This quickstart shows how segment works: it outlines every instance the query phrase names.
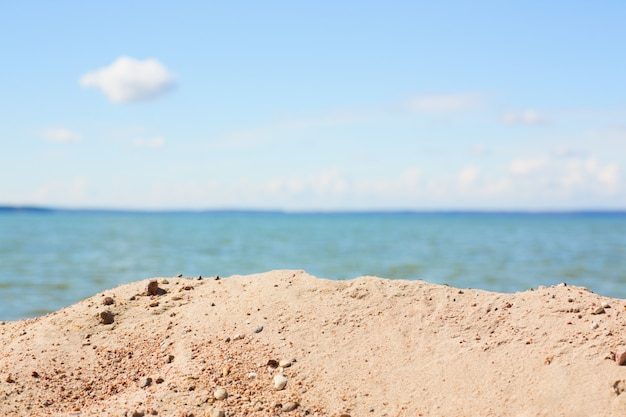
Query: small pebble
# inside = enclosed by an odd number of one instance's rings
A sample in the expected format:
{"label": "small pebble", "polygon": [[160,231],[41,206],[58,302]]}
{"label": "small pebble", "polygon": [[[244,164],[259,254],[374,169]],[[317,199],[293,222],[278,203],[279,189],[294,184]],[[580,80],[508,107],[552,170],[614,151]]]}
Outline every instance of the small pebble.
{"label": "small pebble", "polygon": [[615,360],[619,366],[626,364],[626,348],[622,347],[615,352]]}
{"label": "small pebble", "polygon": [[218,387],[214,392],[214,398],[218,400],[222,400],[226,398],[227,398],[228,395],[226,389],[222,388],[224,387]]}
{"label": "small pebble", "polygon": [[105,305],[110,305],[114,304],[114,299],[111,297],[107,297],[103,299],[102,304]]}
{"label": "small pebble", "polygon": [[180,272],[177,276],[178,278],[182,278],[183,276],[182,272],[181,274]]}
{"label": "small pebble", "polygon": [[144,388],[150,386],[152,382],[152,378],[148,377],[147,377],[140,379],[140,385],[139,383],[140,388]]}
{"label": "small pebble", "polygon": [[605,311],[604,307],[600,306],[593,309],[592,314],[595,315],[604,314],[605,312]]}
{"label": "small pebble", "polygon": [[253,379],[257,377],[257,373],[254,372],[250,372],[248,375],[248,379]]}
{"label": "small pebble", "polygon": [[278,374],[273,377],[274,385],[275,390],[280,391],[278,390],[283,390],[287,384],[287,379],[284,375],[280,374]]}
{"label": "small pebble", "polygon": [[233,339],[234,341],[243,339],[243,336],[239,334],[237,334],[233,336]]}
{"label": "small pebble", "polygon": [[210,408],[208,414],[209,417],[225,417],[226,415],[225,411],[220,409],[214,408]]}
{"label": "small pebble", "polygon": [[263,330],[263,326],[259,326],[254,329],[254,333],[259,333]]}
{"label": "small pebble", "polygon": [[592,322],[591,327],[592,330],[594,330],[598,328],[599,327],[598,323]]}
{"label": "small pebble", "polygon": [[114,316],[112,312],[107,310],[99,313],[98,316],[99,322],[106,325],[111,324],[114,322]]}
{"label": "small pebble", "polygon": [[294,402],[288,402],[282,405],[282,411],[285,412],[289,412],[294,410],[298,407],[298,403]]}
{"label": "small pebble", "polygon": [[158,281],[155,279],[151,280],[150,280],[146,286],[146,295],[150,296],[159,294],[158,293],[158,289],[159,289],[158,285]]}
{"label": "small pebble", "polygon": [[280,361],[279,366],[283,368],[286,368],[291,366],[293,361],[284,359]]}

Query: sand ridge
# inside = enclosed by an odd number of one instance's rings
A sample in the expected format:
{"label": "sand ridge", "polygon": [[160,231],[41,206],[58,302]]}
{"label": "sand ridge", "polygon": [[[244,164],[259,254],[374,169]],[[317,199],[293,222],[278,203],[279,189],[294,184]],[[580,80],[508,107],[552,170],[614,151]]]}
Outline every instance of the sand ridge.
{"label": "sand ridge", "polygon": [[[218,279],[170,277],[158,279],[159,294],[146,296],[147,279],[111,289],[44,317],[0,324],[0,415],[67,416],[219,416],[453,416],[622,416],[626,411],[626,367],[617,365],[612,355],[625,344],[626,301],[599,296],[583,288],[563,285],[510,294],[456,288],[422,282],[363,277],[343,282],[316,278],[302,271],[272,271],[267,273]],[[276,390],[273,377],[282,373],[288,381],[284,389]],[[101,313],[110,312],[114,322],[104,325]],[[216,389],[224,388],[227,397],[215,399]]]}

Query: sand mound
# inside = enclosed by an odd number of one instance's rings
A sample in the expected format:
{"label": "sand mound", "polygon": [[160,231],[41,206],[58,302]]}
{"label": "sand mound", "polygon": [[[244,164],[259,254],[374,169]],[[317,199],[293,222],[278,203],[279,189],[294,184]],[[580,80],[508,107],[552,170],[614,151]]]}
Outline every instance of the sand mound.
{"label": "sand mound", "polygon": [[368,277],[345,281],[320,280],[301,271],[275,271],[262,274],[218,279],[161,278],[146,294],[148,280],[118,287],[38,319],[0,323],[0,415],[117,416],[303,416],[308,415],[331,416],[614,416],[626,413],[626,367],[616,364],[613,353],[626,344],[623,335],[626,320],[625,301],[598,296],[581,287],[559,286],[512,294],[459,289],[417,281],[397,281]]}

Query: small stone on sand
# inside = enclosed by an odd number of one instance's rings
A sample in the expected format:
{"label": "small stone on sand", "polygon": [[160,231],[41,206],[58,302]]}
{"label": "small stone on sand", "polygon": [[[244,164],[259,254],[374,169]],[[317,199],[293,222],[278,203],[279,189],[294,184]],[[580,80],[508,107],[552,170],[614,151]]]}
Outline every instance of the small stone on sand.
{"label": "small stone on sand", "polygon": [[287,384],[288,380],[285,376],[281,374],[278,374],[273,377],[274,385],[275,390],[283,390]]}
{"label": "small stone on sand", "polygon": [[226,389],[222,388],[224,387],[218,387],[214,392],[214,398],[218,400],[222,400],[226,398],[227,398],[228,395]]}
{"label": "small stone on sand", "polygon": [[298,403],[294,402],[288,402],[282,405],[282,411],[285,412],[289,412],[294,410],[298,407]]}
{"label": "small stone on sand", "polygon": [[112,312],[108,310],[99,313],[98,316],[99,322],[106,325],[111,324],[114,322],[114,316]]}
{"label": "small stone on sand", "polygon": [[159,289],[158,285],[158,281],[155,279],[151,280],[150,280],[146,286],[146,295],[150,296],[159,294],[158,293],[158,289]]}

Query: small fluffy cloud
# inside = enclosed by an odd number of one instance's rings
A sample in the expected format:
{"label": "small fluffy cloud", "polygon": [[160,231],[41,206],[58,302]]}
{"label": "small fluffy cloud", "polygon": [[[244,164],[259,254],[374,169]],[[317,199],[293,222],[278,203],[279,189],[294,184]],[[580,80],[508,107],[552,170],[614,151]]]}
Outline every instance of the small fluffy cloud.
{"label": "small fluffy cloud", "polygon": [[514,112],[508,112],[503,114],[501,118],[502,122],[509,125],[517,124],[534,125],[539,125],[546,124],[547,120],[545,117],[535,110],[530,109],[518,113]]}
{"label": "small fluffy cloud", "polygon": [[114,103],[126,103],[153,99],[173,87],[175,81],[174,77],[162,63],[155,59],[139,60],[129,57],[122,56],[106,67],[87,73],[80,78],[80,84],[84,87],[97,87]]}
{"label": "small fluffy cloud", "polygon": [[155,149],[164,147],[166,142],[163,137],[156,137],[152,138],[138,138],[133,141],[133,146],[137,148],[150,148]]}
{"label": "small fluffy cloud", "polygon": [[82,139],[82,135],[78,133],[62,127],[54,127],[43,130],[43,138],[50,142],[59,143],[80,142]]}
{"label": "small fluffy cloud", "polygon": [[442,113],[473,109],[479,107],[482,101],[478,95],[474,94],[459,94],[446,94],[422,96],[411,97],[406,103],[408,109],[415,112],[436,113]]}
{"label": "small fluffy cloud", "polygon": [[619,166],[614,163],[607,163],[603,164],[594,157],[590,157],[584,160],[580,159],[570,160],[565,166],[559,180],[560,184],[567,189],[571,189],[587,187],[593,188],[597,191],[610,194],[617,192],[620,180],[619,175]]}
{"label": "small fluffy cloud", "polygon": [[473,166],[468,166],[461,171],[458,176],[458,180],[461,185],[469,185],[475,182],[478,178],[480,174],[480,168]]}

